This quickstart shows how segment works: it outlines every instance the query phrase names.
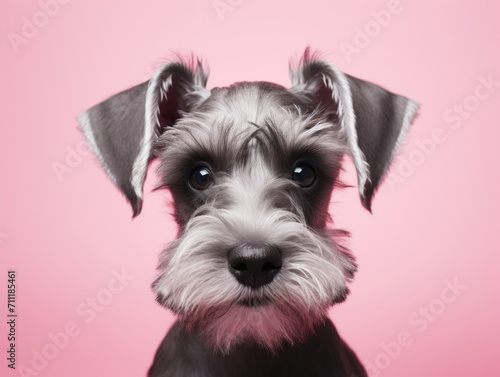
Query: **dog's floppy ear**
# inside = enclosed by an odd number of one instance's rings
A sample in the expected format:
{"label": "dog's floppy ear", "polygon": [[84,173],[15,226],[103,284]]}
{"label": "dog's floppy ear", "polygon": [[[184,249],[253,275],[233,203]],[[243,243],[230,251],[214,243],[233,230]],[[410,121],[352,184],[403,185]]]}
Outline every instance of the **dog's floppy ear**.
{"label": "dog's floppy ear", "polygon": [[91,108],[79,116],[79,122],[90,146],[109,176],[123,193],[131,204],[134,217],[140,213],[142,206],[143,187],[149,163],[153,158],[152,147],[154,139],[160,135],[166,127],[173,126],[178,119],[188,112],[193,110],[211,94],[205,87],[208,75],[198,59],[195,65],[193,58],[191,63],[179,62],[168,63],[161,67],[149,81],[122,92]]}
{"label": "dog's floppy ear", "polygon": [[417,114],[418,104],[412,100],[390,92],[376,85],[342,73],[331,63],[317,59],[316,55],[311,53],[306,49],[298,68],[290,72],[293,86],[290,90],[300,97],[309,105],[342,127],[349,152],[354,162],[357,172],[360,197],[365,208],[371,211],[371,202],[373,194],[379,185],[410,125]]}

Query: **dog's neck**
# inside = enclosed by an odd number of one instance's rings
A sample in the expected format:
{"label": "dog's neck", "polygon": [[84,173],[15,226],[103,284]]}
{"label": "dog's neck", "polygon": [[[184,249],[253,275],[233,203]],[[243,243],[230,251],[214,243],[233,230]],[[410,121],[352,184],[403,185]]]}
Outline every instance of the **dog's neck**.
{"label": "dog's neck", "polygon": [[227,355],[218,354],[208,349],[204,343],[195,335],[185,331],[179,323],[175,324],[166,337],[158,350],[148,376],[160,376],[164,377],[175,376],[219,377],[277,377],[281,376],[296,377],[312,376],[325,377],[337,376],[356,377],[364,377],[366,373],[347,344],[341,339],[330,319],[325,318],[323,324],[317,327],[317,331],[304,342],[295,346],[287,345],[274,354],[256,345],[248,344],[240,345]]}

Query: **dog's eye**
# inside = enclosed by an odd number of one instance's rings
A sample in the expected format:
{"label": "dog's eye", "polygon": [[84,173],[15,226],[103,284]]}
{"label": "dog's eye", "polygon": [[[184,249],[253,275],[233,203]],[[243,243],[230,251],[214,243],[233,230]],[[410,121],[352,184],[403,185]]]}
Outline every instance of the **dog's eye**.
{"label": "dog's eye", "polygon": [[316,177],[316,175],[314,171],[310,166],[303,164],[299,165],[297,165],[294,170],[292,175],[292,179],[296,182],[302,187],[308,187],[312,185],[315,181]]}
{"label": "dog's eye", "polygon": [[197,190],[205,190],[213,183],[213,179],[212,174],[206,167],[199,167],[192,172],[190,176],[189,181],[191,187]]}

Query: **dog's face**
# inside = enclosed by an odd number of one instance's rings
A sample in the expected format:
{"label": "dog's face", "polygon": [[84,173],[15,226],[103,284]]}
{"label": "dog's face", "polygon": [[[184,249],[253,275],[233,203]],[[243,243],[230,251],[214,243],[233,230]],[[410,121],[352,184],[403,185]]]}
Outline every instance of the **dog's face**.
{"label": "dog's face", "polygon": [[339,126],[318,115],[311,115],[296,97],[282,87],[260,83],[245,83],[222,89],[216,89],[197,111],[184,117],[159,137],[156,147],[161,163],[159,170],[163,185],[170,189],[174,198],[175,216],[180,225],[180,236],[161,256],[160,274],[154,285],[160,303],[173,310],[188,327],[201,331],[217,346],[226,349],[235,343],[250,338],[269,347],[274,347],[283,339],[296,340],[308,333],[333,302],[343,299],[346,293],[346,283],[355,270],[354,262],[335,242],[325,227],[330,196],[345,149]]}
{"label": "dog's face", "polygon": [[285,342],[299,342],[313,332],[316,324],[321,322],[329,306],[344,299],[348,291],[347,285],[356,269],[353,258],[335,239],[344,232],[328,230],[328,206],[333,188],[337,183],[343,155],[350,154],[356,166],[362,202],[369,209],[373,193],[389,165],[398,143],[416,114],[417,105],[411,100],[388,92],[372,84],[344,75],[329,63],[317,60],[306,52],[299,67],[292,75],[293,87],[289,89],[270,83],[238,83],[227,88],[205,89],[207,76],[198,64],[168,63],[147,83],[123,92],[83,114],[80,121],[88,139],[107,172],[125,194],[138,215],[142,201],[142,187],[150,159],[159,158],[160,187],[168,188],[172,192],[175,218],[179,225],[179,236],[160,256],[159,273],[153,287],[161,304],[176,313],[186,328],[199,333],[216,349],[227,352],[236,344],[252,341],[273,350]]}

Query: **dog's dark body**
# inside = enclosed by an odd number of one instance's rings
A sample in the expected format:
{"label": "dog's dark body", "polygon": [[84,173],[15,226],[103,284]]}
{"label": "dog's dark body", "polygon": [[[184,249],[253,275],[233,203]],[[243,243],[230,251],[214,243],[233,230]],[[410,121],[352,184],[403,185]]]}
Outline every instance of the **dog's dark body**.
{"label": "dog's dark body", "polygon": [[90,144],[109,176],[127,197],[136,215],[141,211],[143,188],[148,166],[152,159],[159,158],[160,187],[168,188],[172,193],[175,219],[179,226],[179,237],[161,253],[158,276],[153,286],[158,302],[178,315],[179,321],[171,330],[157,352],[148,377],[306,377],[361,377],[367,375],[357,357],[342,340],[326,316],[330,306],[345,299],[356,268],[355,260],[339,239],[347,233],[328,229],[328,208],[333,189],[340,186],[338,179],[343,156],[350,155],[357,170],[360,197],[364,206],[370,210],[372,197],[388,168],[405,133],[416,115],[418,105],[410,99],[390,92],[378,86],[342,73],[332,64],[318,59],[307,50],[297,70],[291,72],[292,88],[264,82],[238,83],[225,88],[206,89],[207,74],[199,63],[174,62],[164,65],[150,81],[120,93],[82,114],[80,122]]}
{"label": "dog's dark body", "polygon": [[363,377],[367,375],[362,365],[354,353],[340,337],[331,321],[325,317],[323,325],[318,326],[316,333],[303,343],[293,346],[288,344],[274,353],[260,347],[255,344],[244,344],[237,347],[228,355],[216,353],[206,347],[205,343],[195,334],[186,332],[179,323],[175,324],[161,343],[147,377],[278,377]]}

